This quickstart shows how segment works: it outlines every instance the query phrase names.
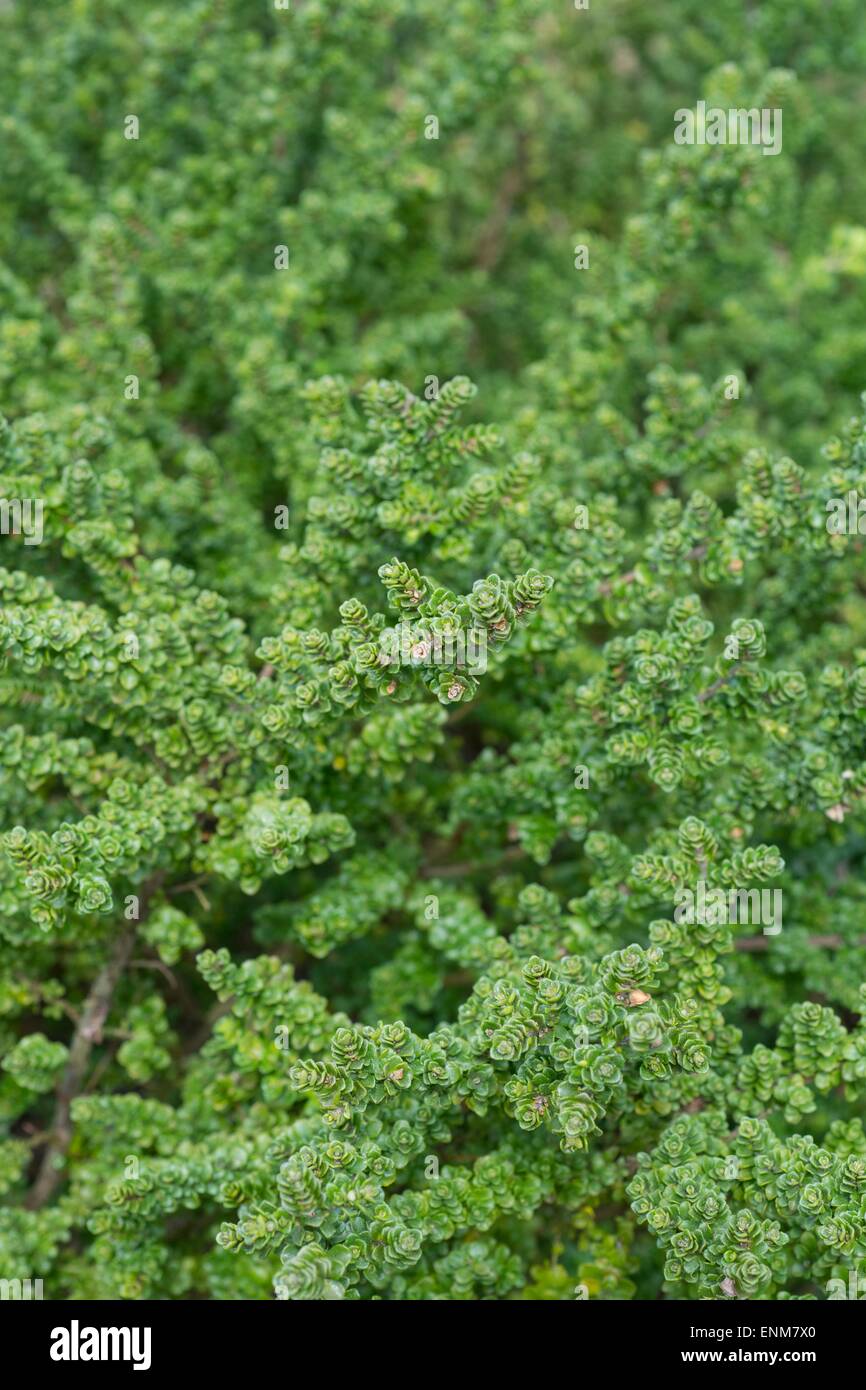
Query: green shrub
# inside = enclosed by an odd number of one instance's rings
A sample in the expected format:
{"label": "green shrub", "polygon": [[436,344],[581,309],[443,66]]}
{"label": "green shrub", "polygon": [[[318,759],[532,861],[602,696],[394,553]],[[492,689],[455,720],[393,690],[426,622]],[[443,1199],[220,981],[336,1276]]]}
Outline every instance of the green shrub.
{"label": "green shrub", "polygon": [[[866,926],[866,608],[858,504],[866,485],[866,132],[849,117],[866,57],[866,26],[858,3],[597,4],[585,12],[522,0],[433,0],[143,3],[2,6],[0,288],[0,703],[0,1276],[42,1279],[50,1299],[824,1299],[866,1272]],[[783,148],[675,144],[673,113],[697,103],[784,111]]]}

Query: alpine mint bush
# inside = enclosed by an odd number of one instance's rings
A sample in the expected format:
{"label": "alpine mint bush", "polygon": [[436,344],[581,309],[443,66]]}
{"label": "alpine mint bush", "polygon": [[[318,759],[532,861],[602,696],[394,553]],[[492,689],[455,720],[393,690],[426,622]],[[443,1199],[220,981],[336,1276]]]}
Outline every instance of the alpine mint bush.
{"label": "alpine mint bush", "polygon": [[[0,1278],[37,1280],[49,1299],[829,1299],[866,1285],[866,888],[866,609],[860,500],[866,498],[866,130],[850,118],[866,58],[866,21],[856,0],[551,6],[536,1],[189,0],[0,6],[0,533]],[[681,138],[698,109],[780,114],[773,142]]]}

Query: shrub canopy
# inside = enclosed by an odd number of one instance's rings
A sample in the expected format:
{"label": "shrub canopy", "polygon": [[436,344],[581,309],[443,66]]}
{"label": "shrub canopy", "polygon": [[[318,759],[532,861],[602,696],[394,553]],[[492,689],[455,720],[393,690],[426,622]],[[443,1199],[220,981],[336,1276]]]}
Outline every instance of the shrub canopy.
{"label": "shrub canopy", "polygon": [[[142,2],[52,0],[0,8],[0,496],[4,500],[0,582],[0,1275],[43,1279],[48,1298],[371,1299],[824,1299],[866,1270],[866,1005],[862,865],[866,831],[866,611],[859,501],[866,493],[866,127],[850,118],[866,59],[866,22],[858,0],[593,5],[586,12],[524,0],[383,0]],[[674,142],[675,111],[697,104],[784,112],[782,149]]]}

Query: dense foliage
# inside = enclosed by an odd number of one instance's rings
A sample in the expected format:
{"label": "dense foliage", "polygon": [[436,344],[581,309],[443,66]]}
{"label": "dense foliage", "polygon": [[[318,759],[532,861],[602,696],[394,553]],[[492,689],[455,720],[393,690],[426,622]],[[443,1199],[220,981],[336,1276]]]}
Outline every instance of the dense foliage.
{"label": "dense foliage", "polygon": [[[43,1278],[46,1298],[372,1299],[826,1299],[866,1278],[866,924],[866,588],[856,500],[866,491],[866,136],[861,107],[866,20],[859,0],[550,4],[537,0],[290,0],[19,2],[0,6],[0,496],[7,503],[0,546],[0,1278]],[[700,101],[784,112],[782,150],[674,143],[674,111]],[[827,526],[834,499],[845,499],[844,525]]]}

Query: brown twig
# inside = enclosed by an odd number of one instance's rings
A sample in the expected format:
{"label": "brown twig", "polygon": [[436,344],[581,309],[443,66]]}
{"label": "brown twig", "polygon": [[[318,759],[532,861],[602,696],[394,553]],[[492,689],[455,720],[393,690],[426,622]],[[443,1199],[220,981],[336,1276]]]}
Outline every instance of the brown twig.
{"label": "brown twig", "polygon": [[476,264],[482,271],[491,271],[499,261],[504,251],[506,230],[515,202],[524,190],[526,178],[527,154],[527,141],[523,132],[518,132],[514,163],[506,170],[496,194],[491,212],[481,230],[476,257]]}
{"label": "brown twig", "polygon": [[233,995],[227,999],[216,1003],[209,1011],[196,1031],[185,1043],[183,1049],[183,1056],[186,1057],[196,1053],[211,1036],[216,1022],[231,1011],[234,1003]]}
{"label": "brown twig", "polygon": [[743,668],[741,664],[732,668],[725,676],[721,677],[703,690],[698,693],[695,698],[699,702],[703,702],[709,699],[721,689],[731,683]]}
{"label": "brown twig", "polygon": [[[846,943],[842,936],[838,933],[811,935],[807,940],[807,944],[812,947],[821,948],[838,949],[846,945],[861,947],[866,945],[866,936],[860,937],[855,941]],[[772,937],[765,935],[759,935],[750,937],[739,938],[735,944],[737,950],[752,952],[768,949]]]}
{"label": "brown twig", "polygon": [[164,976],[184,1009],[193,1014],[199,1013],[199,1008],[195,1000],[181,978],[177,975],[160,959],[135,959],[130,962],[130,968],[136,968],[156,970]]}
{"label": "brown twig", "polygon": [[[78,1020],[70,1047],[68,1061],[57,1087],[54,1116],[50,1139],[43,1154],[36,1180],[26,1202],[28,1209],[37,1210],[48,1201],[61,1181],[67,1152],[72,1138],[71,1106],[84,1086],[85,1075],[93,1046],[100,1041],[116,987],[131,957],[138,923],[130,920],[117,937],[108,960],[94,981]],[[158,872],[145,884],[140,895],[140,921],[145,914],[148,902],[161,885],[165,874]]]}
{"label": "brown twig", "polygon": [[501,855],[494,860],[437,865],[429,864],[422,867],[419,872],[422,878],[439,878],[464,877],[480,872],[488,872],[502,863],[526,857],[527,852],[520,846],[511,846],[503,851]]}
{"label": "brown twig", "polygon": [[[600,582],[598,586],[598,595],[607,597],[617,584],[631,584],[637,576],[636,570],[631,570],[612,580],[605,580]],[[685,557],[689,561],[701,558],[707,553],[707,544],[702,544],[692,548]]]}

